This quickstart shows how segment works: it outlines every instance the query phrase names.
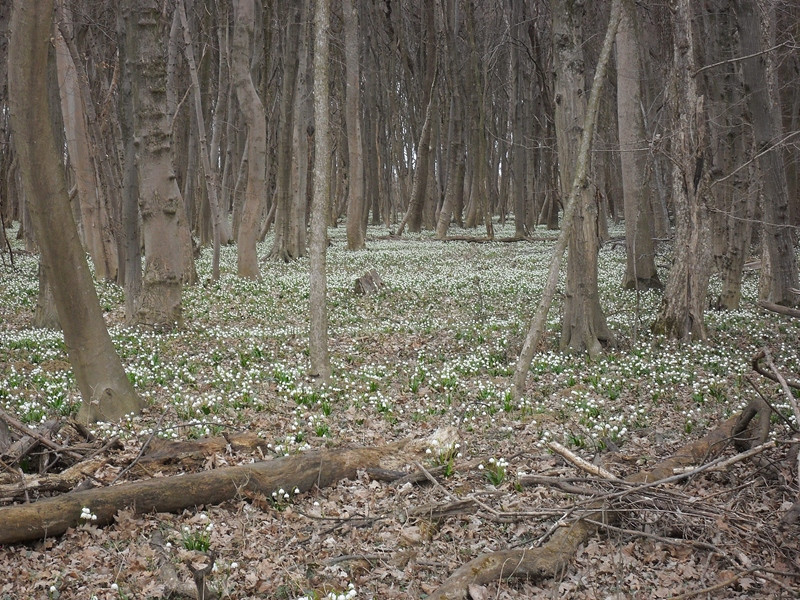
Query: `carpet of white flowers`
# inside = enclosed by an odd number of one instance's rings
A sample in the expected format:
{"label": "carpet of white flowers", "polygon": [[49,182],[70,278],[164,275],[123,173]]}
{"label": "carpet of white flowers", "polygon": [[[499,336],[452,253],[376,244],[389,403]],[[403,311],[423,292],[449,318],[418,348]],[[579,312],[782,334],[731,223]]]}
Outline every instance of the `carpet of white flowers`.
{"label": "carpet of white flowers", "polygon": [[[122,512],[112,526],[96,528],[87,507],[85,522],[61,537],[34,544],[0,547],[0,598],[161,598],[164,590],[151,540],[156,533],[166,541],[180,576],[192,581],[183,563],[189,553],[213,549],[217,558],[209,584],[225,598],[424,598],[459,566],[482,552],[536,544],[575,498],[545,487],[522,487],[514,482],[521,473],[583,476],[546,450],[547,441],[558,441],[586,459],[610,457],[609,468],[621,477],[645,468],[732,415],[760,393],[788,415],[791,411],[778,389],[751,370],[750,357],[767,345],[783,373],[800,374],[800,322],[756,308],[758,270],[744,272],[742,309],[731,312],[708,311],[709,342],[681,345],[651,336],[649,329],[661,301],[660,291],[622,291],[625,249],[608,243],[600,249],[600,299],[617,342],[600,360],[557,352],[562,307],[558,298],[549,314],[546,345],[534,358],[525,395],[517,402],[510,392],[511,377],[527,324],[537,305],[551,255],[552,241],[505,243],[436,242],[426,233],[390,240],[384,229],[370,228],[365,251],[347,252],[343,228],[332,230],[328,256],[330,343],[334,375],[329,386],[321,389],[308,380],[308,260],[261,263],[261,282],[237,279],[235,247],[222,248],[221,280],[210,281],[210,250],[198,259],[199,284],[184,289],[184,328],[160,335],[125,326],[122,288],[102,281],[96,286],[115,346],[134,385],[149,404],[143,415],[93,427],[101,439],[120,438],[125,450],[96,479],[110,483],[152,435],[183,441],[247,430],[262,436],[276,457],[316,449],[381,445],[410,436],[424,437],[445,424],[459,429],[460,446],[430,452],[429,466],[448,464],[440,486],[412,485],[395,488],[367,477],[299,495],[287,490],[268,507],[257,507],[243,498],[173,514],[144,515]],[[737,573],[730,563],[711,552],[612,530],[589,542],[560,580],[504,583],[486,590],[485,598],[665,598],[712,586]],[[15,242],[14,265],[4,253],[0,281],[0,408],[33,427],[50,418],[74,414],[80,401],[60,333],[29,328],[37,294],[37,259]],[[733,475],[706,476],[681,489],[688,495],[702,489],[719,490],[719,504],[768,522],[795,494],[761,482],[755,466],[744,465]],[[787,568],[779,551],[754,547],[740,549],[754,563],[771,565],[775,575],[765,578],[755,572],[702,597],[778,597],[787,590],[776,582]],[[448,502],[468,495],[514,519],[498,519],[485,509],[432,522],[402,516],[417,505]],[[355,295],[354,280],[375,268],[386,285],[378,294]],[[717,523],[698,517],[696,535],[702,540],[729,527],[722,512]],[[253,461],[254,455],[218,456],[210,467]],[[743,482],[757,486],[746,506],[734,489]],[[664,282],[670,261],[666,250],[656,258]],[[513,235],[513,228],[497,226],[497,236]],[[774,435],[786,436],[785,425],[775,422]],[[270,236],[258,249],[265,256],[271,244]],[[712,298],[720,283],[712,280]]]}

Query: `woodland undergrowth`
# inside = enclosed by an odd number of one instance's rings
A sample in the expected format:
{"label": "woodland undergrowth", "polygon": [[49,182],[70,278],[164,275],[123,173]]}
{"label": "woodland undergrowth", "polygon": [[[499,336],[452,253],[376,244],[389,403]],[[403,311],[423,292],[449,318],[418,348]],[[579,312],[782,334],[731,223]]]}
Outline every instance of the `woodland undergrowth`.
{"label": "woodland undergrowth", "polygon": [[[411,436],[424,437],[443,425],[458,428],[459,446],[430,449],[424,466],[439,469],[438,484],[391,486],[364,473],[357,480],[299,495],[290,492],[260,506],[243,497],[219,506],[201,506],[178,515],[120,513],[113,525],[100,529],[86,521],[60,538],[0,548],[0,598],[159,598],[165,591],[156,566],[159,552],[171,551],[180,576],[192,579],[183,563],[195,552],[213,550],[217,558],[208,584],[224,598],[426,598],[455,568],[484,551],[538,544],[580,498],[548,486],[520,486],[519,477],[534,474],[595,484],[546,449],[553,440],[622,477],[646,468],[729,417],[760,395],[792,419],[779,387],[755,374],[749,362],[758,349],[767,346],[781,371],[795,378],[800,371],[800,321],[763,311],[756,305],[758,270],[745,271],[741,310],[707,313],[709,342],[679,345],[651,335],[649,328],[661,301],[659,291],[622,291],[625,249],[610,243],[600,248],[600,299],[618,343],[598,360],[559,353],[560,299],[551,311],[545,343],[534,358],[525,395],[517,402],[509,389],[515,360],[546,274],[552,242],[485,243],[437,242],[428,233],[389,238],[383,229],[369,228],[366,251],[348,252],[343,228],[329,230],[328,277],[333,379],[322,389],[307,378],[308,261],[263,262],[261,282],[237,279],[235,247],[222,248],[220,280],[211,281],[211,250],[204,250],[197,264],[201,282],[183,291],[184,329],[160,336],[125,326],[122,288],[107,282],[96,283],[114,342],[133,384],[150,405],[143,415],[93,427],[97,438],[121,440],[121,449],[92,476],[99,485],[136,477],[126,470],[147,439],[191,440],[246,430],[264,439],[271,456],[292,455],[314,449],[381,445]],[[760,462],[747,462],[629,501],[623,522],[587,543],[559,580],[504,583],[474,591],[473,598],[669,598],[704,590],[702,598],[787,598],[799,584],[798,537],[778,528],[779,513],[797,500],[797,473],[782,468],[783,446]],[[37,293],[37,258],[15,245],[13,268],[6,253],[0,274],[0,409],[31,426],[73,415],[80,400],[60,333],[29,328]],[[430,520],[415,509],[468,499],[471,509]],[[374,268],[386,285],[378,294],[355,295],[354,280]],[[208,458],[202,469],[259,460],[262,456],[225,451]],[[670,261],[666,246],[656,258],[664,281]],[[786,437],[786,425],[775,420],[772,436]],[[513,226],[496,228],[497,236],[513,235]],[[258,251],[265,256],[272,241],[267,238]]]}

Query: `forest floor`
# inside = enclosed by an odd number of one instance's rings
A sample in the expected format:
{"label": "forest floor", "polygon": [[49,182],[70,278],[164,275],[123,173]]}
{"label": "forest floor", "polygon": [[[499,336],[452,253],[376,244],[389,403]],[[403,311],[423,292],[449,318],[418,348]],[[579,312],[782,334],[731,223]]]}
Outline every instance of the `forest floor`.
{"label": "forest floor", "polygon": [[[207,547],[217,555],[209,583],[224,598],[426,598],[457,568],[483,552],[542,544],[558,520],[582,514],[575,507],[583,498],[546,485],[522,486],[517,480],[525,474],[543,475],[603,490],[605,484],[570,465],[546,448],[552,439],[623,478],[652,465],[715,427],[761,393],[781,411],[791,412],[778,387],[752,371],[751,357],[768,346],[780,371],[793,377],[800,373],[800,322],[756,308],[758,271],[745,272],[741,311],[707,313],[709,342],[680,346],[652,336],[648,329],[660,302],[660,293],[620,290],[626,255],[618,244],[600,248],[601,300],[617,342],[599,361],[557,352],[561,301],[551,309],[545,346],[535,356],[522,402],[510,395],[511,376],[527,323],[537,305],[553,242],[485,243],[435,242],[426,234],[388,240],[385,230],[369,228],[367,251],[347,252],[343,229],[332,229],[328,258],[333,378],[330,387],[318,390],[307,380],[308,262],[262,263],[262,282],[242,281],[235,276],[235,248],[223,248],[221,280],[210,282],[210,252],[204,251],[198,263],[200,283],[184,291],[184,328],[161,336],[123,326],[123,294],[118,285],[96,284],[115,344],[132,379],[149,406],[143,415],[92,429],[97,439],[122,441],[91,475],[95,484],[123,483],[144,476],[129,466],[152,437],[189,441],[249,430],[267,442],[267,458],[329,448],[377,447],[409,437],[425,438],[444,425],[458,429],[459,447],[433,448],[423,465],[448,465],[435,486],[427,482],[393,486],[360,472],[358,478],[270,503],[242,496],[220,505],[197,506],[177,514],[120,512],[113,524],[101,528],[80,520],[63,536],[0,548],[0,600],[21,598],[80,599],[161,598],[166,587],[153,540],[162,540],[181,580],[192,582],[185,562]],[[622,505],[623,521],[584,543],[564,574],[555,580],[501,582],[471,590],[472,598],[793,598],[800,587],[800,529],[780,527],[780,517],[797,499],[797,472],[782,445],[753,460],[653,491],[652,498]],[[13,269],[4,253],[0,278],[0,408],[34,428],[51,417],[64,419],[73,413],[79,398],[60,333],[28,328],[37,296],[36,258],[16,247]],[[228,451],[207,456],[196,468],[205,470],[263,459],[259,453]],[[374,268],[386,284],[381,292],[363,297],[354,293],[354,280]],[[418,515],[416,508],[449,504],[468,499],[471,509],[434,519]],[[785,423],[775,421],[771,434],[780,441],[790,437]],[[670,258],[664,253],[657,258],[664,281]],[[187,467],[178,463],[151,475],[166,475]],[[1,465],[0,484],[17,478]],[[271,238],[258,249],[265,256]]]}

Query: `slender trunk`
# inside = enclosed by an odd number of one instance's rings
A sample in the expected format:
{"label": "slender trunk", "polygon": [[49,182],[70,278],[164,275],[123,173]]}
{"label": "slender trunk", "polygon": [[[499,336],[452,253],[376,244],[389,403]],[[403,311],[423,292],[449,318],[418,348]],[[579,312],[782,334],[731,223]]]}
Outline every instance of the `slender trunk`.
{"label": "slender trunk", "polygon": [[220,248],[224,217],[217,196],[217,169],[211,165],[207,141],[205,124],[200,87],[194,56],[194,52],[183,0],[179,0],[176,9],[178,13],[183,33],[184,51],[189,68],[192,83],[196,122],[199,136],[201,162],[203,169],[207,195],[212,217],[213,256],[212,265],[212,279],[215,281],[219,279],[219,268]]}
{"label": "slender trunk", "polygon": [[[794,290],[798,288],[798,273],[790,218],[788,188],[782,148],[774,143],[782,137],[781,110],[774,83],[769,79],[774,77],[774,69],[767,53],[762,52],[765,46],[760,25],[762,19],[757,3],[752,0],[734,0],[742,54],[754,56],[742,62],[742,70],[748,91],[747,100],[757,149],[759,153],[757,161],[763,188],[763,232],[769,267],[761,270],[762,278],[759,295],[762,300],[788,306],[796,305],[799,299]],[[774,19],[771,10],[767,18]]]}
{"label": "slender trunk", "polygon": [[330,6],[330,0],[317,0],[314,16],[314,133],[315,148],[314,187],[311,214],[310,253],[310,282],[309,313],[310,317],[309,348],[311,376],[318,378],[321,383],[327,384],[331,375],[330,357],[328,346],[327,282],[326,277],[327,223],[327,210],[330,188],[329,78],[328,74]]}
{"label": "slender trunk", "polygon": [[651,205],[653,190],[649,179],[647,162],[649,151],[646,141],[640,86],[642,72],[639,56],[639,42],[635,14],[636,7],[633,0],[623,0],[623,13],[616,40],[617,80],[617,113],[622,174],[627,263],[622,285],[624,289],[660,288],[661,284],[656,271],[655,263],[653,215]]}
{"label": "slender trunk", "polygon": [[349,250],[359,250],[365,248],[365,233],[362,220],[365,205],[364,190],[364,181],[363,148],[361,125],[360,73],[358,26],[359,22],[358,7],[350,0],[342,0],[342,7],[344,23],[345,47],[346,81],[345,115],[347,132],[348,160],[348,172],[347,229],[347,242]]}
{"label": "slender trunk", "polygon": [[673,165],[673,199],[675,210],[675,236],[673,261],[665,288],[661,310],[653,325],[654,332],[679,340],[704,340],[706,336],[704,314],[710,269],[710,252],[708,236],[708,196],[709,172],[708,147],[703,96],[698,96],[696,83],[692,74],[696,71],[690,0],[671,0],[670,4],[674,16],[672,94],[672,114],[677,130],[671,145]]}

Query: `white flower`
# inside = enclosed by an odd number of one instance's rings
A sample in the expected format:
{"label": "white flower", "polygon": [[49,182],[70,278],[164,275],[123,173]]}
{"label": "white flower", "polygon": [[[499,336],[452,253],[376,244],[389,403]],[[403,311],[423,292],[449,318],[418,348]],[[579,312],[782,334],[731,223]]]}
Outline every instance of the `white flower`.
{"label": "white flower", "polygon": [[110,587],[112,591],[117,591],[119,588],[118,584],[115,582],[113,583],[112,583]]}

